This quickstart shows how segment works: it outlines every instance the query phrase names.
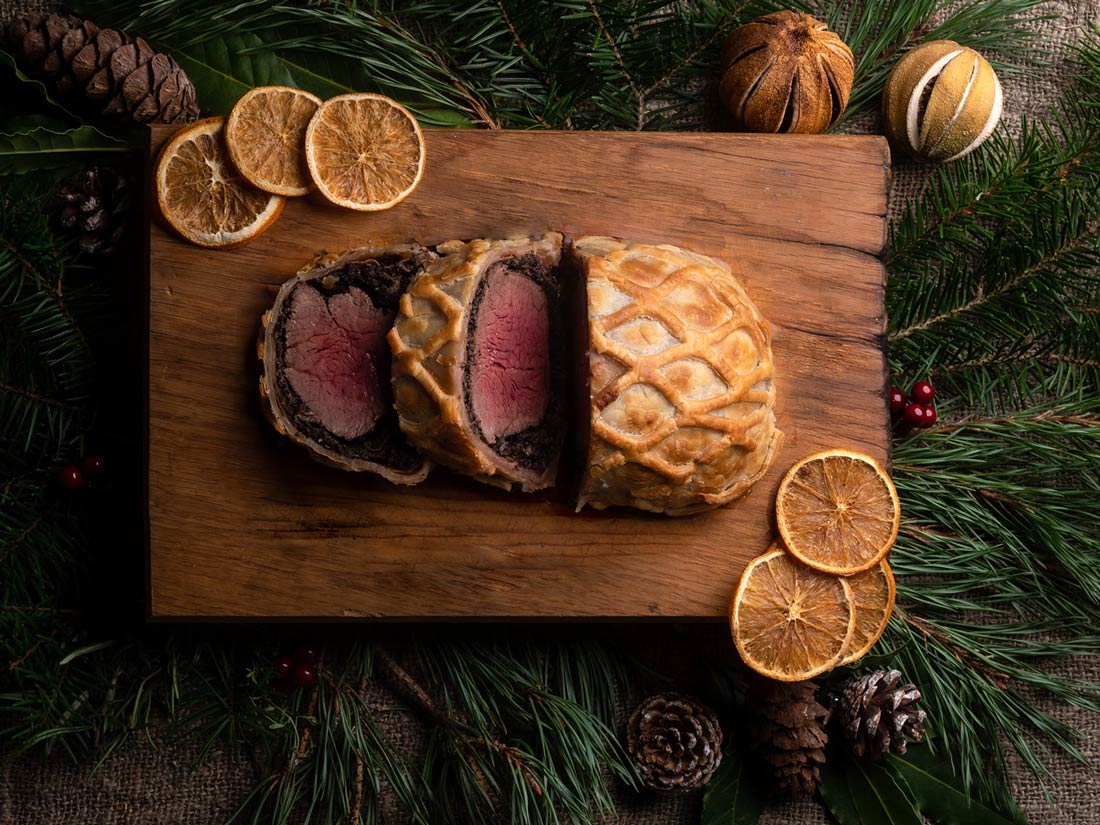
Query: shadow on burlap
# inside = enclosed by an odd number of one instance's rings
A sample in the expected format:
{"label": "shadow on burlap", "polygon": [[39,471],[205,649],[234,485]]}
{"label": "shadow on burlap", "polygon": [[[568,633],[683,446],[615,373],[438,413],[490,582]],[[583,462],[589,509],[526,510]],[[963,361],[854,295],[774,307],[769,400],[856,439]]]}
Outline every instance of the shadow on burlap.
{"label": "shadow on burlap", "polygon": [[[87,766],[75,766],[62,757],[6,759],[0,742],[0,825],[219,825],[242,803],[258,777],[245,756],[217,756],[196,767],[186,749],[136,736],[111,756],[93,776],[87,777]],[[1076,2],[1046,2],[1039,9],[1054,16],[1038,26],[1048,65],[1004,77],[1005,124],[1015,133],[1022,118],[1043,116],[1067,85],[1070,47],[1088,22],[1100,18],[1100,0]],[[1014,793],[1035,825],[1078,825],[1100,821],[1100,775],[1095,767],[1086,767],[1059,753],[1048,760],[1053,772],[1048,800],[1039,781],[1014,757],[1011,762]],[[627,825],[674,825],[698,822],[701,795],[667,796],[619,793],[620,810],[617,822]],[[1100,761],[1100,717],[1045,699],[1038,704],[1082,734],[1084,755],[1094,763]],[[909,163],[895,163],[889,211],[893,218],[925,187],[930,167]],[[402,751],[413,757],[422,750],[424,733],[418,720],[405,712],[381,711],[378,722]],[[823,809],[813,801],[771,807],[761,820],[763,825],[816,825],[827,821]],[[1075,678],[1100,682],[1100,663],[1083,658],[1062,664],[1057,672]],[[0,0],[0,18],[53,5],[38,1]],[[371,693],[371,707],[393,708],[393,704],[381,687]],[[878,131],[878,117],[870,116],[853,125],[853,131]],[[674,630],[645,625],[645,635],[675,634]],[[725,633],[724,629],[695,627],[690,633]],[[635,699],[649,687],[635,684],[630,688]]]}

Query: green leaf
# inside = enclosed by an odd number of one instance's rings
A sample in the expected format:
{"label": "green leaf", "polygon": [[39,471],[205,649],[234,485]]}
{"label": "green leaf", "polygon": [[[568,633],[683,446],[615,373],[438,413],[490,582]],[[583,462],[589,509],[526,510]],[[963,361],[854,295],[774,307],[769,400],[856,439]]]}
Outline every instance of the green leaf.
{"label": "green leaf", "polygon": [[185,47],[173,49],[172,54],[188,74],[196,88],[198,100],[204,115],[227,115],[240,97],[254,87],[266,85],[296,86],[295,78],[276,54],[254,33],[215,36]]}
{"label": "green leaf", "polygon": [[1012,818],[1007,818],[974,797],[967,794],[961,789],[959,781],[952,775],[946,761],[935,756],[928,747],[915,747],[910,749],[905,758],[892,756],[888,763],[895,775],[904,779],[910,788],[922,811],[925,815],[940,825],[1024,825],[1027,819],[1019,809],[1012,812]]}
{"label": "green leaf", "polygon": [[13,131],[0,133],[0,174],[20,173],[33,169],[46,169],[70,163],[79,155],[129,151],[131,147],[123,141],[108,136],[88,125],[66,129],[57,127],[55,121],[47,116],[23,116],[13,121]]}
{"label": "green leaf", "polygon": [[894,775],[882,766],[850,757],[844,764],[839,766],[829,763],[822,771],[821,793],[826,806],[841,825],[923,825],[921,814],[905,781]]}
{"label": "green leaf", "polygon": [[277,58],[292,78],[295,85],[324,99],[338,95],[354,92],[376,91],[376,84],[372,83],[361,65],[347,58],[315,52],[294,52],[279,52]]}
{"label": "green leaf", "polygon": [[74,164],[78,158],[87,153],[122,151],[140,146],[136,136],[131,140],[122,140],[86,123],[55,100],[42,82],[25,74],[10,53],[0,50],[0,79],[10,74],[16,82],[2,81],[5,89],[4,112],[0,122],[0,174],[20,173],[37,169],[50,169]]}
{"label": "green leaf", "polygon": [[765,807],[765,799],[760,793],[759,786],[748,777],[744,762],[739,754],[731,747],[727,747],[718,771],[708,784],[704,795],[702,815],[700,825],[755,825]]}
{"label": "green leaf", "polygon": [[[60,115],[71,121],[79,120],[53,98],[45,85],[39,80],[29,77],[20,69],[16,60],[9,52],[0,49],[0,71],[11,73],[21,84],[21,89],[36,103],[35,110],[41,110],[43,103],[53,108]],[[11,90],[5,88],[5,108],[12,109],[12,97]]]}

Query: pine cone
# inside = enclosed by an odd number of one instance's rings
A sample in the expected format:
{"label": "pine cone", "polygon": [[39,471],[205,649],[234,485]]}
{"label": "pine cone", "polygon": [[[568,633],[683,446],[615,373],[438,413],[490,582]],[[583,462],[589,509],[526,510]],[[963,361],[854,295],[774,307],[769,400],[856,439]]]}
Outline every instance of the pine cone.
{"label": "pine cone", "polygon": [[34,72],[51,80],[58,94],[81,94],[101,108],[104,114],[126,113],[137,123],[179,123],[194,120],[198,115],[195,88],[185,72],[169,55],[155,51],[142,37],[134,38],[117,29],[100,29],[92,22],[72,15],[36,14],[10,21],[6,27],[4,40],[18,59]]}
{"label": "pine cone", "polygon": [[652,696],[643,701],[630,717],[627,727],[627,749],[644,784],[655,790],[690,790],[704,786],[720,765],[722,753],[722,734],[715,711],[689,697],[674,694]]}
{"label": "pine cone", "polygon": [[111,255],[126,232],[129,209],[132,201],[132,188],[128,179],[109,167],[92,166],[60,187],[58,195],[63,205],[60,215],[60,223],[66,228],[79,233],[79,244],[81,251],[90,254]]}
{"label": "pine cone", "polygon": [[760,680],[750,689],[746,702],[749,718],[748,731],[752,746],[773,777],[775,793],[788,797],[811,796],[821,782],[820,768],[825,762],[824,747],[829,738],[824,728],[830,712],[815,700],[816,684],[809,681],[790,683]]}
{"label": "pine cone", "polygon": [[854,753],[858,756],[866,755],[874,759],[879,759],[888,752],[902,754],[906,753],[907,740],[921,741],[926,713],[913,706],[922,696],[913,684],[898,686],[902,674],[896,670],[879,670],[853,678],[846,683],[837,707],[838,721]]}

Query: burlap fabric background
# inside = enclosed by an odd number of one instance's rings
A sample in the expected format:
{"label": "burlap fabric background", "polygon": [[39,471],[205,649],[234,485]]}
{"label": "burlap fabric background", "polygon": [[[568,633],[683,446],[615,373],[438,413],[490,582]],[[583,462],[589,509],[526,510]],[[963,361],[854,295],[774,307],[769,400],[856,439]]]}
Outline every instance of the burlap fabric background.
{"label": "burlap fabric background", "polygon": [[[216,825],[226,819],[242,801],[256,778],[246,757],[217,757],[195,768],[190,753],[156,741],[140,736],[111,756],[93,778],[86,779],[87,766],[75,766],[60,758],[4,760],[4,745],[0,742],[0,825]],[[1100,0],[1046,2],[1038,8],[1054,17],[1040,25],[1040,38],[1049,64],[1004,77],[1006,126],[1016,132],[1022,117],[1043,116],[1067,84],[1070,46],[1089,23],[1100,19]],[[1015,761],[1012,773],[1017,797],[1035,825],[1089,825],[1100,822],[1100,772],[1060,755],[1051,758],[1053,773],[1046,792],[1036,779]],[[618,822],[628,825],[669,825],[698,821],[699,794],[684,797],[622,796]],[[668,651],[663,671],[680,674],[686,686],[695,680],[688,663],[679,662],[684,630],[697,638],[701,633],[719,645],[726,629],[719,627],[664,628],[650,624],[636,628],[649,651]],[[1094,763],[1100,760],[1100,717],[1046,701],[1042,706],[1083,733],[1083,753]],[[890,214],[897,214],[926,183],[928,168],[903,163],[895,164]],[[417,718],[399,711],[380,713],[380,722],[401,748],[414,757],[423,737]],[[799,825],[828,822],[822,809],[813,802],[771,808],[761,821],[767,825]],[[1100,681],[1100,662],[1082,658],[1060,667],[1067,676]],[[46,5],[35,0],[0,0],[0,19]],[[399,702],[379,686],[371,705],[389,709]],[[877,118],[867,118],[852,128],[862,131],[878,131]],[[650,686],[631,685],[631,693],[641,694]]]}

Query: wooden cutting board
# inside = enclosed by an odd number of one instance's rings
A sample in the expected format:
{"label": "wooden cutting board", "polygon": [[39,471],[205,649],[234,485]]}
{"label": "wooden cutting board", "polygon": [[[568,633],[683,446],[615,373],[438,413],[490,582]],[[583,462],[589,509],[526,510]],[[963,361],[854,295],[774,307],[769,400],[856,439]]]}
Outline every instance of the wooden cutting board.
{"label": "wooden cutting board", "polygon": [[[453,617],[725,618],[729,596],[746,562],[766,549],[774,534],[774,494],[785,468],[809,452],[830,447],[856,448],[888,461],[888,416],[884,399],[884,270],[877,257],[884,246],[889,153],[879,137],[428,131],[424,182],[408,200],[386,213],[362,214],[331,207],[315,196],[290,200],[278,222],[260,239],[240,249],[213,252],[186,244],[154,222],[149,235],[148,445],[147,477],[150,614],[153,619]],[[525,234],[549,228],[678,245],[728,261],[774,329],[778,421],[786,440],[771,470],[742,502],[699,516],[673,519],[622,510],[576,514],[557,494],[510,495],[440,470],[415,489],[324,467],[278,438],[260,414],[255,346],[261,313],[272,303],[277,287],[319,251],[414,239],[430,245],[447,239]],[[151,133],[153,155],[173,129],[161,126]]]}

